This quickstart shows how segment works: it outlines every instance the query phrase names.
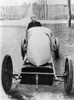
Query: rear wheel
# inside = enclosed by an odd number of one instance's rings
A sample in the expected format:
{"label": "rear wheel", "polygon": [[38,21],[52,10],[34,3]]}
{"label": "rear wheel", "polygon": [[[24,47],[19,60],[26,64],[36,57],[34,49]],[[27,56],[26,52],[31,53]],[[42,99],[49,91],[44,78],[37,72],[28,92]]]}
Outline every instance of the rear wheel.
{"label": "rear wheel", "polygon": [[67,59],[66,57],[65,66],[64,79],[64,85],[66,93],[69,94],[71,93],[73,82],[73,69],[72,60],[68,57]]}
{"label": "rear wheel", "polygon": [[13,69],[12,60],[10,56],[8,55],[7,54],[4,58],[2,65],[2,75],[1,73],[2,80],[2,84],[4,91],[8,94],[10,90],[12,85],[12,81]]}

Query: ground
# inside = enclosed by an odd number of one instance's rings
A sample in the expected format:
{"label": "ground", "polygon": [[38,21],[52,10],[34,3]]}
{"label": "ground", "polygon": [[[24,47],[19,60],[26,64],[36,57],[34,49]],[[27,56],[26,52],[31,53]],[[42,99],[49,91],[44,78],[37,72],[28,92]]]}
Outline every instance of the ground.
{"label": "ground", "polygon": [[[42,86],[42,85],[38,87],[38,91],[36,93],[35,88],[35,86],[33,85],[22,85],[17,82],[19,81],[14,81],[12,87],[11,92],[10,90],[10,95],[7,97],[12,100],[12,99],[14,100],[18,99],[16,100],[74,100],[74,85],[73,86],[72,92],[71,95],[68,96],[65,92],[64,88],[64,84],[60,82],[54,82],[53,86]],[[26,25],[28,25],[24,23],[23,25],[19,24],[20,25],[12,25],[14,24],[10,25],[8,22],[8,24],[4,26],[5,25],[1,25],[0,27],[1,33],[1,48],[0,46],[1,52],[1,59],[0,64],[2,64],[3,56],[4,58],[5,53],[7,53],[11,55],[13,59],[12,58],[14,65],[13,64],[14,72],[15,73],[20,73],[21,71],[22,66],[23,68],[23,63],[21,55],[21,42],[25,37],[25,33]],[[53,24],[47,23],[48,24],[43,24],[43,26],[50,28],[52,30],[56,37],[58,37],[60,46],[60,59],[58,60],[54,60],[55,65],[57,74],[63,74],[64,70],[64,66],[65,58],[68,54],[69,55],[72,57],[73,66],[74,64],[74,34],[73,23],[72,25],[72,29],[70,29],[68,28],[66,23],[57,23]],[[10,22],[13,23],[13,22],[14,21]],[[72,83],[74,84],[74,82]],[[6,100],[5,98],[4,100]],[[3,98],[3,95],[2,96]]]}

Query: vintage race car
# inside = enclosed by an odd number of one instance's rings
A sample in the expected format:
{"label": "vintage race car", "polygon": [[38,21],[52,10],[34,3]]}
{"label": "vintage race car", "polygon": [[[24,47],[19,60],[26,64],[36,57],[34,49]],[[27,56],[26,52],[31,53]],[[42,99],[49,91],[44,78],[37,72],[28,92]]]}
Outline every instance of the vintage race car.
{"label": "vintage race car", "polygon": [[[34,72],[36,69],[36,73],[38,69],[39,70],[42,72],[47,72],[44,70],[50,70],[50,67],[52,67],[52,71],[49,71],[54,73],[54,76],[51,78],[49,79],[52,79],[51,83],[50,81],[49,83],[47,79],[47,82],[45,81],[46,83],[51,85],[53,84],[53,77],[56,77],[55,72],[55,70],[53,60],[53,52],[56,58],[60,57],[59,56],[59,51],[58,38],[55,38],[55,37],[51,31],[52,30],[47,29],[49,28],[43,27],[32,27],[34,28],[30,28],[27,33],[28,34],[27,38],[26,42],[27,40],[27,46],[26,46],[25,42],[26,44],[25,39],[23,45],[21,45],[21,51],[23,60],[25,56],[25,59],[26,57],[24,65],[27,63],[25,62],[29,62],[33,65],[37,67],[33,68],[35,67],[27,67],[26,65],[25,71],[30,68],[31,68],[32,71],[32,68]],[[46,77],[49,75],[45,76],[45,80],[46,78]],[[28,79],[30,80],[31,83],[31,80],[29,79],[33,79],[32,78]],[[23,74],[22,77],[24,77]],[[23,81],[20,82],[23,83]],[[34,82],[33,80],[32,84]],[[47,66],[44,66],[45,65]],[[23,72],[23,69],[22,70]],[[41,71],[42,70],[44,71]]]}
{"label": "vintage race car", "polygon": [[13,68],[12,59],[10,55],[6,55],[4,58],[2,66],[2,81],[3,87],[6,93],[8,93],[10,90],[12,83],[12,78],[18,79],[22,79],[20,81],[21,84],[35,84],[36,86],[36,91],[38,88],[39,83],[41,85],[53,85],[53,81],[59,81],[59,78],[57,77],[63,77],[61,78],[65,80],[61,82],[64,82],[65,90],[67,94],[71,94],[70,93],[72,89],[73,75],[73,69],[71,57],[66,57],[65,62],[65,67],[63,75],[56,75],[55,67],[53,59],[54,56],[56,60],[57,59],[60,59],[59,48],[58,38],[56,38],[53,34],[51,30],[45,27],[32,27],[34,28],[30,28],[27,32],[28,35],[25,41],[25,38],[21,44],[21,52],[24,64],[23,62],[23,69],[22,67],[20,75],[16,74],[13,74]]}

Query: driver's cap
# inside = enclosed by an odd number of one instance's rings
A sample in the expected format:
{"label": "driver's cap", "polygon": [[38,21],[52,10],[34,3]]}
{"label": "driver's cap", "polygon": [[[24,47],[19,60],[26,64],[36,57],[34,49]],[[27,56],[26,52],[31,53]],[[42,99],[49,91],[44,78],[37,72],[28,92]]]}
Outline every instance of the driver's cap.
{"label": "driver's cap", "polygon": [[36,18],[35,14],[34,14],[30,17],[32,18]]}

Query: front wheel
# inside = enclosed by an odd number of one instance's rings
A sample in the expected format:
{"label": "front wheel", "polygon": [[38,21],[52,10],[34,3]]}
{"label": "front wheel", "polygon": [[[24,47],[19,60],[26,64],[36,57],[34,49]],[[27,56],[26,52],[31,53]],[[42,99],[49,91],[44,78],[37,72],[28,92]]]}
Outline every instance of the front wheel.
{"label": "front wheel", "polygon": [[24,60],[25,55],[26,51],[26,40],[23,40],[21,43],[21,51],[22,59]]}
{"label": "front wheel", "polygon": [[53,45],[53,49],[55,57],[55,58],[59,58],[59,47],[58,38],[56,38]]}

